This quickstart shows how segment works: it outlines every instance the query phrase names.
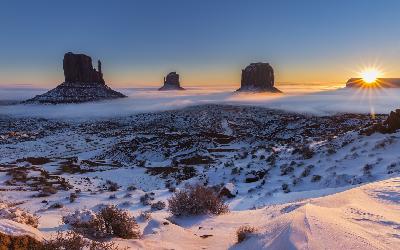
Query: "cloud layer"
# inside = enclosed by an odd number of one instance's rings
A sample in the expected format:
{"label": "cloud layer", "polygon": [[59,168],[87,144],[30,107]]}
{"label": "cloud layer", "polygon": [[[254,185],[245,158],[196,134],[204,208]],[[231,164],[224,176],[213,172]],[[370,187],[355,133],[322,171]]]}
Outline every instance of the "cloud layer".
{"label": "cloud layer", "polygon": [[[350,113],[386,113],[400,107],[400,89],[363,90],[357,89],[341,89],[305,94],[240,94],[225,89],[191,88],[185,91],[165,91],[161,92],[151,88],[144,88],[140,89],[121,89],[129,98],[94,103],[53,105],[14,105],[0,106],[0,115],[23,116],[30,116],[50,118],[87,119],[121,116],[144,112],[151,112],[176,109],[194,105],[208,104],[212,103],[219,104],[252,105],[295,112],[308,113],[319,115],[326,115],[345,112]],[[37,90],[13,90],[8,89],[6,93],[0,89],[0,99],[6,95],[11,96],[15,99],[22,100],[38,94]]]}

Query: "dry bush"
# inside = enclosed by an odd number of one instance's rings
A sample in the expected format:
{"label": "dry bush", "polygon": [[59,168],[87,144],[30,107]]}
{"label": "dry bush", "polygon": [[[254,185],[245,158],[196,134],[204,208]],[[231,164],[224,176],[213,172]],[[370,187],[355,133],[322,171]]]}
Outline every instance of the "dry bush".
{"label": "dry bush", "polygon": [[156,202],[151,204],[151,209],[154,210],[161,210],[165,208],[166,206],[165,202],[161,201]]}
{"label": "dry bush", "polygon": [[106,183],[107,190],[113,192],[118,191],[119,187],[120,186],[116,183],[109,180],[107,180]]}
{"label": "dry bush", "polygon": [[136,222],[135,218],[129,215],[127,211],[121,210],[114,206],[108,206],[104,208],[99,212],[100,217],[104,220],[106,231],[109,235],[114,235],[125,239],[140,238],[140,230]]}
{"label": "dry bush", "polygon": [[63,218],[64,222],[71,225],[74,231],[95,239],[100,239],[114,236],[126,239],[140,238],[141,234],[140,229],[134,217],[130,216],[127,211],[119,209],[113,205],[102,208],[98,213],[92,215],[90,219],[86,221],[81,220],[70,221],[71,216],[67,216]]}
{"label": "dry bush", "polygon": [[198,215],[205,214],[213,214],[217,215],[225,213],[229,211],[227,206],[223,202],[214,191],[212,188],[207,187],[199,185],[189,185],[183,190],[176,192],[168,201],[169,205],[169,209],[173,215],[178,216]]}
{"label": "dry bush", "polygon": [[70,203],[76,202],[75,201],[78,197],[79,196],[75,193],[71,193],[69,197],[69,199]]}
{"label": "dry bush", "polygon": [[236,233],[237,237],[237,242],[239,243],[244,241],[248,236],[248,235],[253,233],[257,230],[253,227],[249,226],[245,225],[247,226],[241,226],[237,229]]}
{"label": "dry bush", "polygon": [[70,231],[65,233],[58,232],[57,236],[53,239],[44,242],[40,250],[80,250],[84,249],[93,250],[118,250],[118,248],[115,244],[111,242],[111,243],[92,241],[85,239],[80,235],[74,232]]}
{"label": "dry bush", "polygon": [[1,233],[0,234],[0,250],[24,250],[28,249],[35,250],[40,250],[42,249],[42,245],[40,242],[29,236],[12,236]]}
{"label": "dry bush", "polygon": [[41,190],[39,194],[38,193],[37,197],[47,197],[57,193],[58,191],[57,189],[52,186],[44,186]]}

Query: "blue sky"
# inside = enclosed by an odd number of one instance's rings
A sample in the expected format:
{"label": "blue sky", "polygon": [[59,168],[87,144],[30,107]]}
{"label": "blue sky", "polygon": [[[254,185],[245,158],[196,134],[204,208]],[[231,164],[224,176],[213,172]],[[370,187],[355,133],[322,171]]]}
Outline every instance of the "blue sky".
{"label": "blue sky", "polygon": [[261,1],[132,1],[74,1],[39,1],[0,0],[0,86],[24,84],[43,87],[54,86],[63,80],[62,65],[63,54],[68,51],[87,53],[94,59],[102,59],[106,81],[112,86],[124,87],[131,86],[156,85],[161,82],[163,75],[173,70],[181,74],[183,82],[189,85],[237,85],[240,80],[240,69],[254,61],[268,61],[275,67],[278,82],[344,82],[363,66],[377,64],[384,71],[386,76],[400,76],[400,1],[345,0]]}

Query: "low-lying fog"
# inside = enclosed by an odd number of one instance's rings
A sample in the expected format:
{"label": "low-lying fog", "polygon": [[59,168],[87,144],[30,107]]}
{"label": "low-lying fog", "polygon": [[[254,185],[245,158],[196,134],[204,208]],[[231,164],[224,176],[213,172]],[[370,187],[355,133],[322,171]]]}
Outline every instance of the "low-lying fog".
{"label": "low-lying fog", "polygon": [[[0,115],[25,116],[34,116],[52,118],[95,118],[127,115],[142,112],[150,112],[175,109],[195,105],[215,103],[216,104],[255,105],[269,108],[320,115],[324,115],[341,112],[362,113],[386,113],[400,107],[400,89],[341,89],[315,92],[311,93],[294,93],[289,91],[284,94],[254,94],[236,93],[229,89],[189,88],[185,91],[159,91],[155,88],[136,88],[132,89],[117,89],[128,96],[128,98],[94,103],[55,105],[0,105]],[[24,89],[0,89],[0,100],[23,100],[44,92],[46,90]]]}

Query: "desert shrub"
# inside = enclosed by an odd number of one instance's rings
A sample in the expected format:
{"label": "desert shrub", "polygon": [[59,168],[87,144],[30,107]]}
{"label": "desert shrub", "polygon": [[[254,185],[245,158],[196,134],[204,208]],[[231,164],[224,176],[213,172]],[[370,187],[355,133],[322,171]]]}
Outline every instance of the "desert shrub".
{"label": "desert shrub", "polygon": [[140,197],[140,202],[145,206],[151,205],[151,201],[155,199],[154,198],[152,194],[151,193],[148,193],[144,194],[144,195]]}
{"label": "desert shrub", "polygon": [[322,177],[319,175],[313,175],[311,179],[311,182],[316,182],[320,181]]}
{"label": "desert shrub", "polygon": [[284,192],[285,193],[289,193],[290,192],[289,185],[287,183],[283,183],[282,185],[282,189]]}
{"label": "desert shrub", "polygon": [[93,250],[116,250],[118,249],[112,241],[111,243],[92,241],[85,239],[80,235],[72,231],[64,233],[59,232],[55,238],[44,242],[40,250],[80,250],[84,249]]}
{"label": "desert shrub", "polygon": [[257,230],[253,227],[249,226],[245,225],[247,226],[241,226],[237,229],[236,233],[237,237],[237,242],[239,243],[244,241],[249,235],[250,234],[254,233]]}
{"label": "desert shrub", "polygon": [[213,214],[217,215],[225,213],[229,211],[227,206],[223,202],[214,191],[212,188],[207,187],[199,185],[189,185],[183,190],[176,192],[168,201],[169,205],[169,209],[173,215],[178,216],[198,215],[203,214]]}
{"label": "desert shrub", "polygon": [[40,242],[29,236],[12,236],[4,234],[0,232],[0,249],[3,250],[23,250],[27,249],[38,250],[42,249],[42,245]]}
{"label": "desert shrub", "polygon": [[71,193],[69,197],[69,199],[70,203],[76,202],[75,201],[78,197],[79,196],[75,193]]}
{"label": "desert shrub", "polygon": [[127,211],[124,211],[113,206],[108,206],[104,208],[99,213],[103,219],[105,224],[106,232],[110,235],[115,235],[122,238],[126,239],[139,238],[140,234],[139,228],[134,217],[130,216]]}
{"label": "desert shrub", "polygon": [[304,159],[311,159],[314,155],[314,151],[308,146],[302,146],[293,150],[293,154],[296,154],[297,153],[303,156]]}
{"label": "desert shrub", "polygon": [[106,206],[96,213],[87,210],[85,211],[76,211],[74,214],[66,216],[63,219],[64,223],[70,224],[74,231],[93,238],[99,239],[114,236],[126,239],[139,238],[140,236],[140,230],[134,217],[130,216],[128,212],[120,209],[113,205]]}
{"label": "desert shrub", "polygon": [[371,171],[373,168],[373,166],[369,164],[367,164],[363,167],[363,171],[364,175],[371,175]]}
{"label": "desert shrub", "polygon": [[314,168],[314,166],[312,165],[308,165],[308,167],[307,165],[301,175],[302,177],[306,177],[310,175],[312,168]]}
{"label": "desert shrub", "polygon": [[52,186],[44,186],[40,192],[37,196],[38,197],[47,197],[57,193],[58,191],[57,189]]}
{"label": "desert shrub", "polygon": [[166,206],[165,202],[161,201],[156,202],[151,204],[151,209],[154,210],[161,210],[165,208]]}
{"label": "desert shrub", "polygon": [[281,171],[281,175],[284,176],[282,175],[286,175],[293,172],[294,171],[294,167],[293,166],[289,166],[286,164],[285,164],[280,167]]}
{"label": "desert shrub", "polygon": [[113,192],[118,191],[119,187],[120,186],[116,183],[109,180],[107,180],[106,183],[107,190]]}
{"label": "desert shrub", "polygon": [[56,203],[53,204],[49,206],[49,209],[58,209],[63,208],[64,205],[61,203],[56,202]]}
{"label": "desert shrub", "polygon": [[135,191],[137,189],[136,186],[132,185],[131,185],[127,187],[127,191]]}

